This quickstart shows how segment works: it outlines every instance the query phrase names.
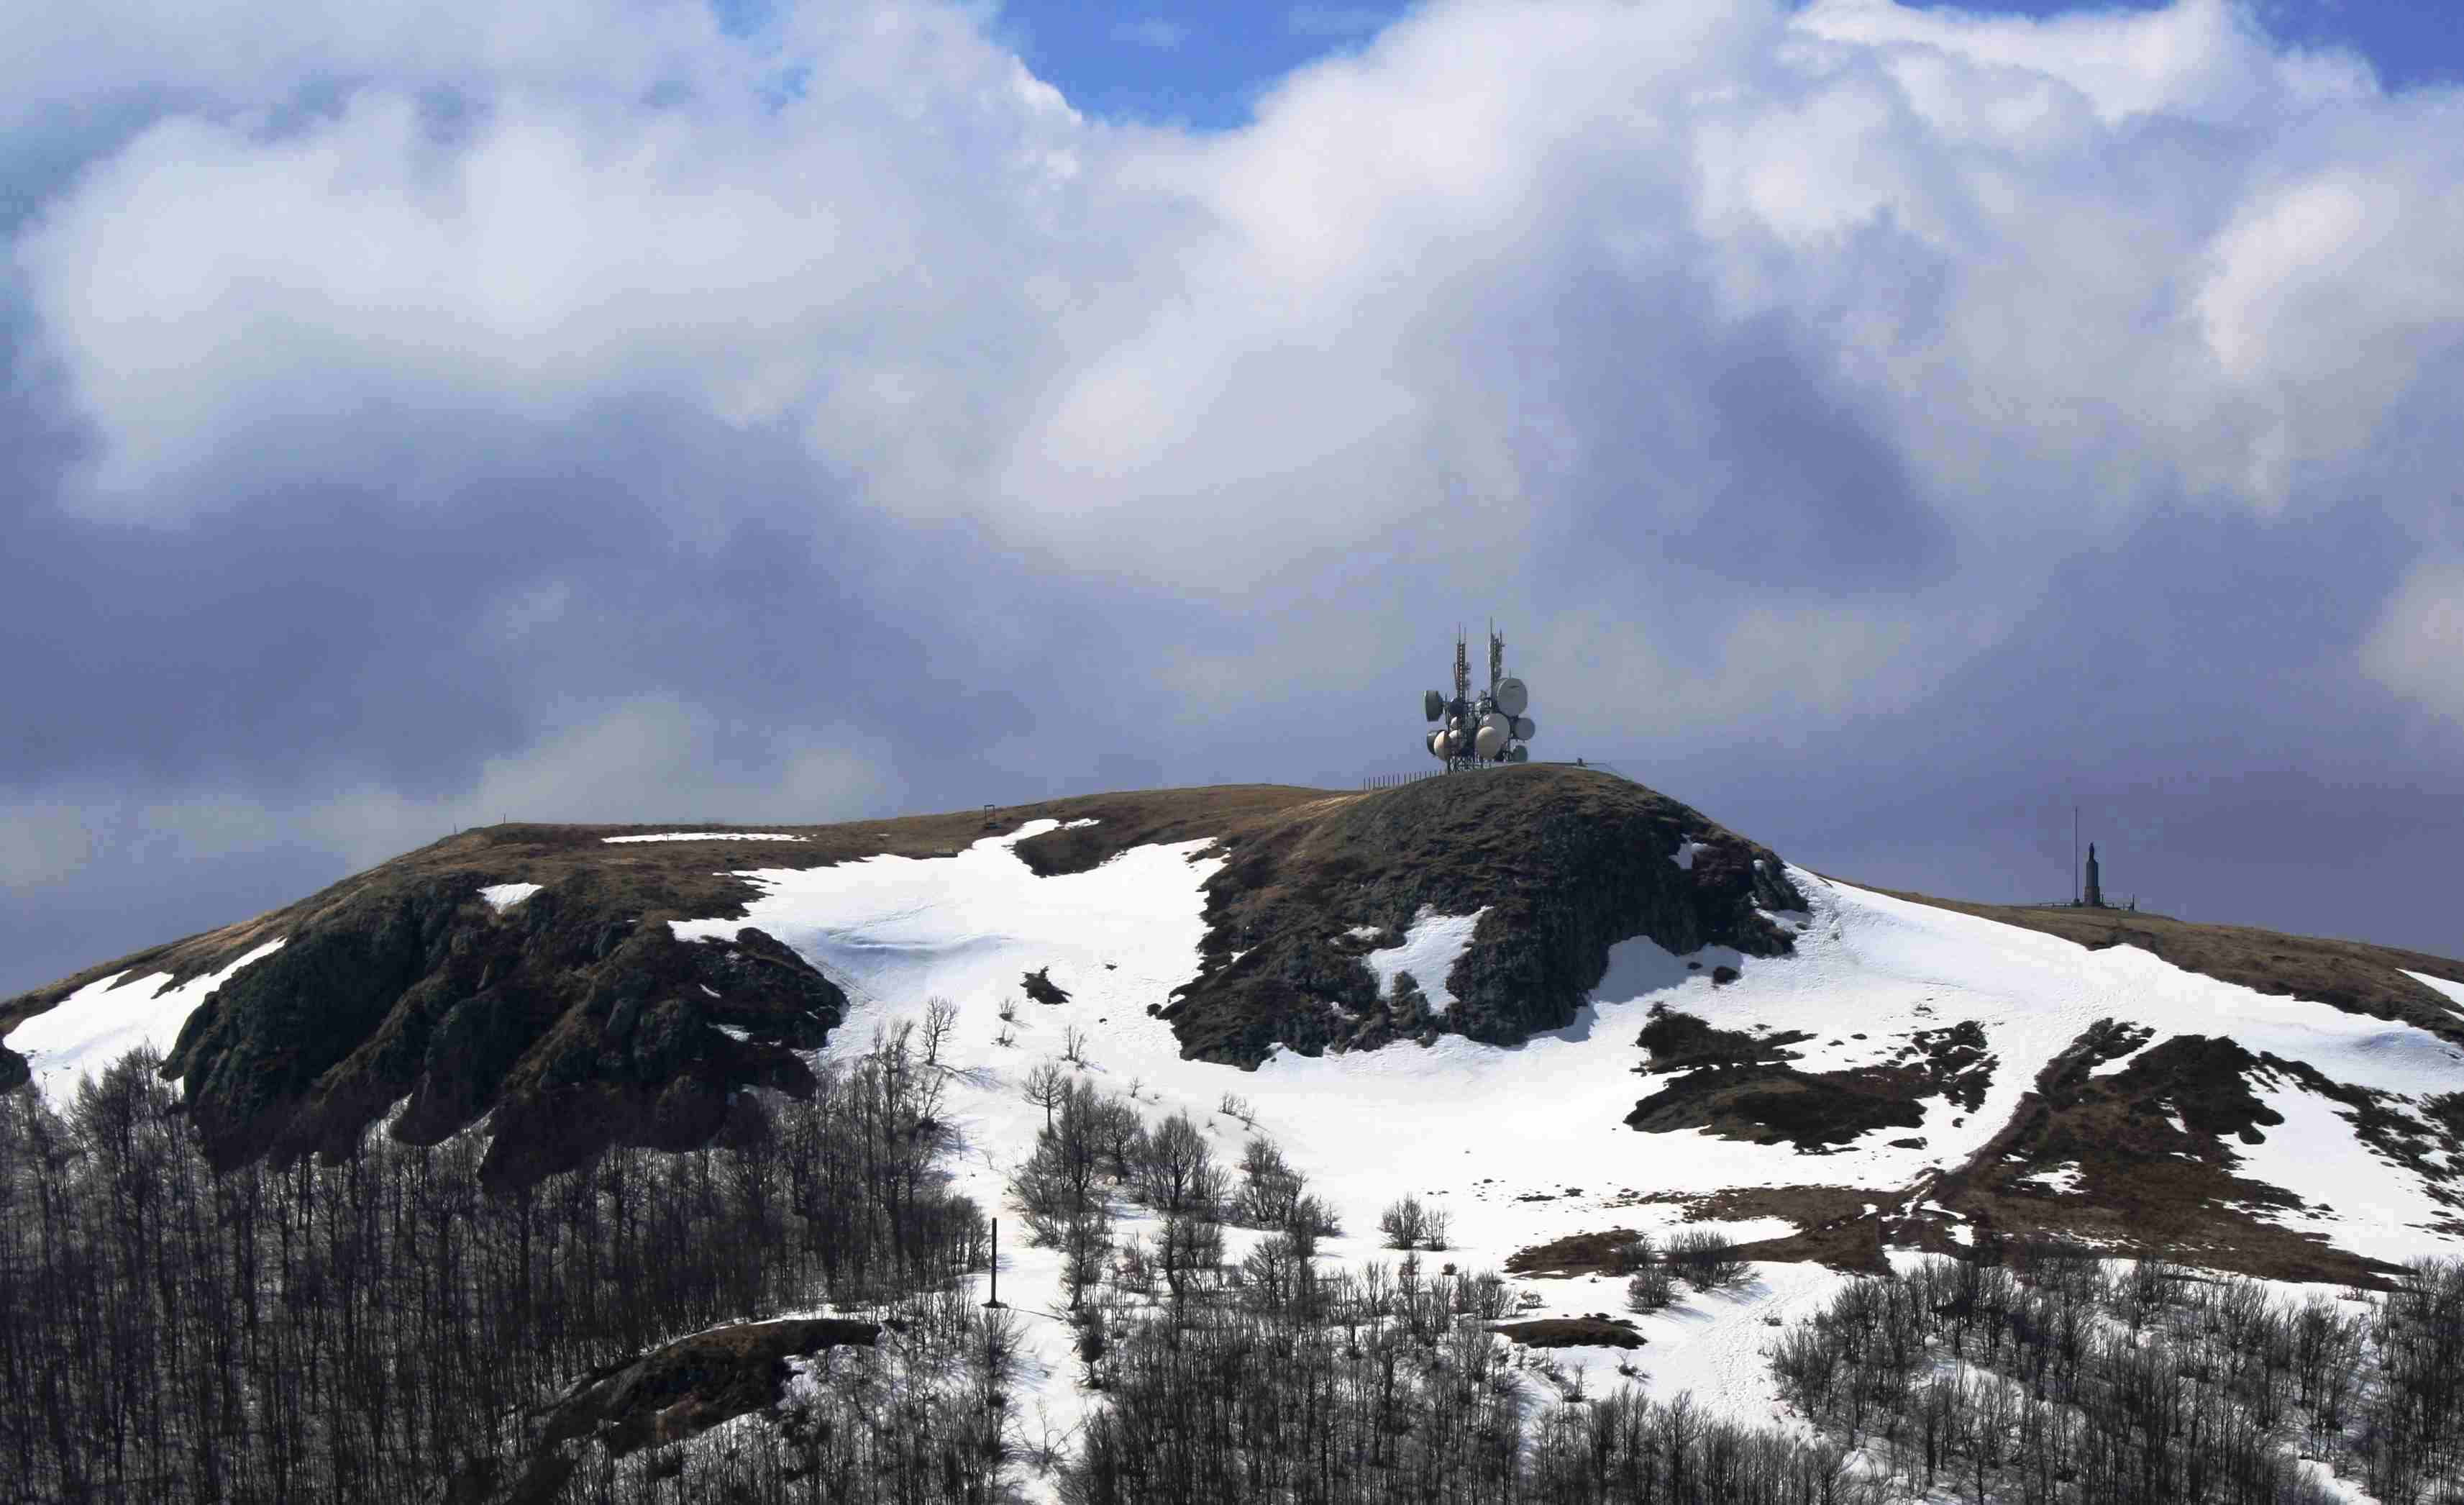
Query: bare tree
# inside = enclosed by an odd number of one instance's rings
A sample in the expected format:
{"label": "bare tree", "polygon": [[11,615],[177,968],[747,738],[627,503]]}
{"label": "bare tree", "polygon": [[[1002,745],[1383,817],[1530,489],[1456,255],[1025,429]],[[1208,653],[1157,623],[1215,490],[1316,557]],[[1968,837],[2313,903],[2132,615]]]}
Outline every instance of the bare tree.
{"label": "bare tree", "polygon": [[935,996],[928,1000],[927,1011],[921,1033],[921,1057],[924,1065],[936,1069],[942,1069],[941,1055],[955,1032],[958,1012],[957,1006],[945,997]]}
{"label": "bare tree", "polygon": [[1067,1074],[1055,1060],[1046,1059],[1029,1070],[1023,1085],[1023,1095],[1031,1104],[1043,1107],[1046,1113],[1046,1130],[1052,1127],[1054,1111],[1068,1098],[1070,1085]]}
{"label": "bare tree", "polygon": [[1082,1068],[1089,1064],[1085,1052],[1089,1038],[1082,1028],[1072,1025],[1065,1027],[1061,1058]]}
{"label": "bare tree", "polygon": [[1416,1196],[1407,1194],[1383,1209],[1379,1219],[1379,1228],[1388,1247],[1406,1251],[1416,1248],[1427,1230],[1427,1210]]}

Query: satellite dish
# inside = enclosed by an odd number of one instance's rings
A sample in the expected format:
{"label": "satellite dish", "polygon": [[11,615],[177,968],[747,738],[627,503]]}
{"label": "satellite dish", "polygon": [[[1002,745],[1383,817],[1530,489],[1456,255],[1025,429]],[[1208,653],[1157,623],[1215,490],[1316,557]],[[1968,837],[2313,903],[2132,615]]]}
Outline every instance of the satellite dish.
{"label": "satellite dish", "polygon": [[1424,720],[1434,722],[1440,719],[1444,713],[1445,706],[1444,697],[1437,690],[1424,691]]}
{"label": "satellite dish", "polygon": [[1527,763],[1529,756],[1528,748],[1518,746],[1511,749],[1505,755],[1506,760],[1510,763],[1519,764]]}
{"label": "satellite dish", "polygon": [[1483,760],[1495,759],[1507,744],[1507,737],[1500,726],[1495,723],[1498,719],[1490,718],[1491,724],[1485,724],[1477,734],[1474,744],[1476,755]]}
{"label": "satellite dish", "polygon": [[1509,717],[1520,717],[1529,706],[1529,691],[1525,682],[1516,677],[1508,676],[1499,681],[1494,689],[1497,708]]}
{"label": "satellite dish", "polygon": [[1536,722],[1530,719],[1517,715],[1512,719],[1512,735],[1516,740],[1528,741],[1536,735]]}
{"label": "satellite dish", "polygon": [[1447,734],[1441,731],[1428,733],[1425,745],[1432,756],[1442,759],[1446,756],[1441,741]]}
{"label": "satellite dish", "polygon": [[1483,716],[1478,723],[1478,728],[1483,730],[1494,729],[1500,733],[1502,737],[1510,738],[1512,734],[1512,722],[1510,718],[1495,712],[1491,712]]}

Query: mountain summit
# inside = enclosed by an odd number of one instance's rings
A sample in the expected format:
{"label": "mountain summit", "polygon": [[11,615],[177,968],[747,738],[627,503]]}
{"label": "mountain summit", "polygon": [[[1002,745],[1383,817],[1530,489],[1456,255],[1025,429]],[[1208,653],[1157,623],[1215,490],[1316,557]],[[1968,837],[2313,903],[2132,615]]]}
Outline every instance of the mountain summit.
{"label": "mountain summit", "polygon": [[[1752,1257],[1880,1269],[1886,1251],[2040,1233],[2188,1251],[2217,1267],[2305,1278],[2362,1279],[2464,1236],[2464,964],[2411,953],[2110,911],[1966,905],[1861,889],[1810,873],[1665,795],[1597,770],[1528,764],[1355,795],[1262,786],[1111,794],[977,811],[807,828],[499,826],[455,835],[255,919],[129,956],[0,1004],[1,1069],[57,1096],[131,1044],[155,1043],[215,1162],[350,1152],[372,1128],[417,1145],[479,1131],[493,1185],[523,1186],[621,1142],[675,1151],[761,1130],[760,1091],[809,1096],[818,1064],[935,997],[954,1005],[967,1080],[1003,1102],[1006,1078],[1056,1049],[1199,1101],[1241,1094],[1291,1120],[1284,1142],[1331,1191],[1380,1201],[1399,1172],[1379,1138],[1412,1145],[1413,1185],[1490,1210],[1483,1239],[1528,1269],[1582,1268],[1587,1242],[1651,1219],[1728,1225]],[[988,1167],[1019,1153],[988,1107],[978,1136]]]}

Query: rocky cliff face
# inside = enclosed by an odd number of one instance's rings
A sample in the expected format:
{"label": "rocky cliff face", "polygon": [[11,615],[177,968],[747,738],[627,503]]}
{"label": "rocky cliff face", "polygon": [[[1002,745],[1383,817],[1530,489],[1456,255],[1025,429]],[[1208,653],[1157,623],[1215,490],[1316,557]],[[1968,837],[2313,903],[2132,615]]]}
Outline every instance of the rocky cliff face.
{"label": "rocky cliff face", "polygon": [[522,1182],[581,1162],[601,1145],[617,1140],[676,1150],[706,1142],[722,1131],[734,1093],[754,1084],[803,1096],[813,1080],[794,1051],[817,1048],[845,1012],[845,995],[786,947],[756,930],[726,945],[686,943],[625,912],[605,884],[582,874],[497,914],[478,894],[480,874],[440,875],[377,888],[336,909],[223,985],[188,1020],[165,1070],[186,1080],[194,1116],[217,1161],[231,1162],[258,1154],[344,1153],[392,1105],[404,1105],[391,1132],[407,1142],[433,1143],[495,1113],[487,1174],[496,1182]]}
{"label": "rocky cliff face", "polygon": [[[1642,936],[1680,955],[1717,945],[1760,957],[1788,952],[1791,933],[1766,915],[1803,908],[1776,854],[1647,787],[1596,771],[1532,764],[1463,777],[1441,778],[1304,808],[1232,847],[1226,866],[1207,883],[1209,930],[1202,973],[1164,1008],[1192,1056],[1250,1065],[1277,1043],[1309,1054],[1449,1032],[1501,1045],[1571,1025],[1617,942]],[[1446,977],[1419,977],[1386,994],[1367,957],[1398,946],[1423,916],[1465,916],[1482,914],[1469,944]],[[1442,986],[1456,1001],[1441,1012],[1426,1000]]]}

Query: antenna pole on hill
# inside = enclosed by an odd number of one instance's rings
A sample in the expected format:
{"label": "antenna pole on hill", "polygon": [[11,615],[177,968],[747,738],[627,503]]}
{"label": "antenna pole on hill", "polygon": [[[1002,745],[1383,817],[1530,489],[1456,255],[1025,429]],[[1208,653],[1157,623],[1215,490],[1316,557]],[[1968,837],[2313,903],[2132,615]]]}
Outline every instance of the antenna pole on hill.
{"label": "antenna pole on hill", "polygon": [[2074,907],[2078,907],[2079,901],[2079,806],[2074,806],[2074,858],[2073,867],[2074,888]]}

